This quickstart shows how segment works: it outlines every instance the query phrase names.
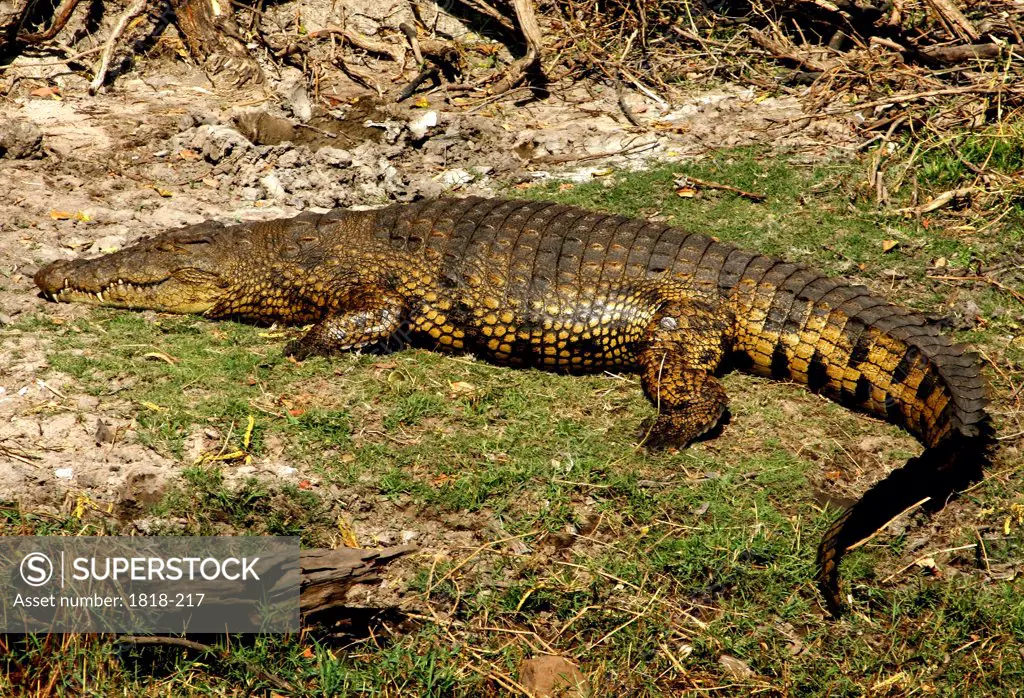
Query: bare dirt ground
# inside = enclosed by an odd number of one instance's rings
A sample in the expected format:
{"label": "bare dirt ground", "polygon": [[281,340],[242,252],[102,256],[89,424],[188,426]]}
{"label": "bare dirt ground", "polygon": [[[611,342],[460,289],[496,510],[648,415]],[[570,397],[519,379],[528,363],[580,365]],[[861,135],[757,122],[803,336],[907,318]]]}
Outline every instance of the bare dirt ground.
{"label": "bare dirt ground", "polygon": [[[31,275],[48,261],[113,251],[147,234],[212,218],[226,223],[269,219],[338,206],[373,206],[439,195],[495,194],[509,186],[556,176],[581,181],[606,175],[610,168],[643,168],[647,162],[698,157],[715,148],[765,144],[812,159],[831,157],[852,147],[853,131],[839,122],[805,122],[795,97],[764,97],[749,89],[726,85],[695,93],[676,104],[660,104],[639,94],[628,97],[634,110],[652,126],[644,131],[631,126],[621,114],[614,91],[583,83],[544,99],[515,103],[514,95],[474,109],[452,106],[436,92],[417,106],[385,104],[357,85],[316,105],[306,125],[292,114],[296,103],[310,98],[293,77],[244,92],[213,89],[203,74],[178,63],[148,63],[144,74],[124,75],[109,92],[89,98],[75,76],[60,78],[63,90],[53,89],[53,69],[33,68],[27,60],[15,90],[0,103],[0,129],[18,146],[0,164],[0,436],[8,462],[0,471],[0,498],[18,500],[30,506],[59,505],[71,490],[105,502],[134,497],[181,466],[136,443],[115,388],[109,397],[84,396],[67,377],[47,375],[45,343],[31,333],[5,328],[27,314],[40,312],[60,322],[80,316],[82,307],[47,304],[35,295]],[[101,420],[120,432],[114,444],[98,441],[96,431]]]}

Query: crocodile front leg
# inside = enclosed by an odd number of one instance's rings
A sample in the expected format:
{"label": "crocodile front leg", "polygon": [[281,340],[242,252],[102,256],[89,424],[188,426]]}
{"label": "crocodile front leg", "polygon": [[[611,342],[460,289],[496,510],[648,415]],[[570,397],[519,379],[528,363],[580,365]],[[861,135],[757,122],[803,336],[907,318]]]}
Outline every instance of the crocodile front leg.
{"label": "crocodile front leg", "polygon": [[717,304],[699,299],[670,301],[661,308],[648,329],[648,342],[639,355],[641,383],[645,394],[658,410],[658,416],[645,426],[646,438],[643,443],[650,449],[685,446],[706,433],[717,424],[726,410],[728,398],[723,387],[712,374],[718,367],[725,353],[725,333],[729,325],[728,317]]}
{"label": "crocodile front leg", "polygon": [[327,356],[332,353],[363,348],[385,341],[401,328],[406,311],[404,301],[394,294],[378,292],[367,292],[359,295],[355,302],[347,303],[346,313],[338,314],[329,314],[299,339],[288,343],[284,350],[285,356],[291,356],[300,361],[315,355]]}

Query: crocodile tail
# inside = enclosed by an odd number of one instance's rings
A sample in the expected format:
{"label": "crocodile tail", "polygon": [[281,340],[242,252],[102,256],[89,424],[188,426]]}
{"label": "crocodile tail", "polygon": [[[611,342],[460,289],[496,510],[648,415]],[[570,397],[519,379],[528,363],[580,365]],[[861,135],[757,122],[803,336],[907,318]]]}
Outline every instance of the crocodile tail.
{"label": "crocodile tail", "polygon": [[828,612],[835,618],[840,616],[844,607],[840,586],[839,564],[848,550],[883,527],[902,512],[924,500],[924,508],[933,511],[939,510],[959,491],[981,478],[982,470],[990,459],[991,430],[987,422],[976,436],[953,435],[936,446],[926,448],[921,455],[910,459],[905,465],[878,482],[831,524],[820,543],[817,556],[817,582]]}
{"label": "crocodile tail", "polygon": [[928,496],[934,509],[943,506],[950,494],[980,474],[992,435],[979,359],[963,346],[950,342],[928,318],[875,297],[867,288],[832,279],[804,267],[736,250],[727,256],[721,266],[719,284],[737,316],[732,344],[741,365],[758,374],[799,382],[816,392],[852,408],[868,412],[904,427],[921,441],[926,451],[877,484],[831,526],[821,546],[819,578],[831,611],[838,612],[838,566],[844,551],[910,506]]}

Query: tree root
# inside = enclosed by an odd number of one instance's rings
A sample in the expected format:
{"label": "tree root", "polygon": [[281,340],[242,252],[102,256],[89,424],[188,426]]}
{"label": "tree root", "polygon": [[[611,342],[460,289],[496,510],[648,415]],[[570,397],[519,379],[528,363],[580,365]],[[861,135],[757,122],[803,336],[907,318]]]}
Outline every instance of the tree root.
{"label": "tree root", "polygon": [[121,16],[110,35],[101,56],[101,59],[94,78],[88,89],[89,96],[94,96],[103,85],[106,78],[114,48],[119,38],[131,21],[145,11],[148,0],[136,0]]}

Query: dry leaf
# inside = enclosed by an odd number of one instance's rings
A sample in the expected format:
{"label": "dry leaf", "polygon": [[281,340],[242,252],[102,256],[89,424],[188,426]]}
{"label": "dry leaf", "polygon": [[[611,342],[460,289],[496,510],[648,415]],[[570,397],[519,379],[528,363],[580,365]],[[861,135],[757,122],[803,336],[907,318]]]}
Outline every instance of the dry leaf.
{"label": "dry leaf", "polygon": [[165,362],[172,366],[178,363],[179,359],[165,353],[157,351],[144,353],[143,358],[150,359],[160,360]]}
{"label": "dry leaf", "polygon": [[882,241],[882,249],[883,253],[888,253],[892,251],[899,246],[899,241],[891,239],[887,239]]}
{"label": "dry leaf", "polygon": [[453,395],[467,395],[476,392],[477,388],[474,384],[464,381],[456,381],[450,383]]}
{"label": "dry leaf", "polygon": [[358,548],[359,546],[352,524],[343,516],[339,516],[337,520],[337,527],[341,535],[342,542],[345,547],[352,548]]}
{"label": "dry leaf", "polygon": [[420,108],[430,108],[430,102],[428,98],[424,96],[421,96],[415,101],[413,106]]}
{"label": "dry leaf", "polygon": [[754,673],[748,664],[739,659],[725,654],[721,654],[718,661],[720,665],[728,675],[737,680],[746,680],[753,677]]}
{"label": "dry leaf", "polygon": [[30,91],[30,95],[38,97],[50,97],[59,98],[60,93],[59,88],[47,86]]}
{"label": "dry leaf", "polygon": [[692,187],[686,186],[680,188],[676,190],[676,195],[682,198],[694,198],[698,193],[696,189]]}
{"label": "dry leaf", "polygon": [[73,214],[69,212],[56,210],[51,210],[50,217],[55,220],[68,220],[72,218]]}
{"label": "dry leaf", "polygon": [[454,479],[452,476],[445,474],[441,474],[431,479],[431,485],[436,488],[440,487],[450,482]]}

